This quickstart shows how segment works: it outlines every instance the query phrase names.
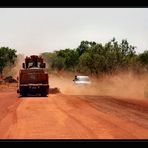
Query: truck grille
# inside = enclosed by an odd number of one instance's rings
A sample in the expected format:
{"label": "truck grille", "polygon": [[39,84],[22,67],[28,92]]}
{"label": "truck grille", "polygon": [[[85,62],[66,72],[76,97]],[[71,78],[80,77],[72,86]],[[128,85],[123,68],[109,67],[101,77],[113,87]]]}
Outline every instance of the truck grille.
{"label": "truck grille", "polygon": [[33,74],[30,73],[28,74],[22,74],[20,78],[20,84],[36,84],[40,83],[43,84],[47,84],[48,82],[48,75],[46,74],[38,74],[34,73],[36,74],[32,73]]}

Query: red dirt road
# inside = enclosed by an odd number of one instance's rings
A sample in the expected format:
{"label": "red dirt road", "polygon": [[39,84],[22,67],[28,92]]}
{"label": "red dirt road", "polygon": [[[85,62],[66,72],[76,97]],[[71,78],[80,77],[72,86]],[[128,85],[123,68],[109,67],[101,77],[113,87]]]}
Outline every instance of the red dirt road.
{"label": "red dirt road", "polygon": [[15,91],[10,92],[0,92],[0,138],[3,139],[132,139],[148,139],[148,100],[139,100],[115,98],[107,96],[91,95],[68,95],[60,93],[58,94],[51,94],[47,97],[29,97],[19,98]]}

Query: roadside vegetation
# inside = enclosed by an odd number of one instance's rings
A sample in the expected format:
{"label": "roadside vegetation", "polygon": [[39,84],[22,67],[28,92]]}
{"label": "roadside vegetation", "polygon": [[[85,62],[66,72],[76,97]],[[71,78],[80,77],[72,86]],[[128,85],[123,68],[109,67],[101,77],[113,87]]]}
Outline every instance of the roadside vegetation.
{"label": "roadside vegetation", "polygon": [[1,79],[4,75],[3,74],[5,67],[6,69],[7,72],[7,68],[6,67],[9,67],[8,72],[10,72],[11,75],[11,69],[15,64],[15,62],[17,58],[16,52],[18,52],[14,49],[12,49],[8,47],[0,47],[0,77]]}
{"label": "roadside vegetation", "polygon": [[52,52],[46,52],[41,54],[47,63],[49,72],[58,71],[56,72],[64,71],[71,72],[88,74],[89,75],[93,75],[97,76],[103,74],[114,74],[120,71],[132,71],[137,73],[141,73],[148,72],[148,52],[147,50],[142,53],[138,54],[136,54],[136,50],[135,52],[136,47],[132,45],[130,45],[126,39],[123,39],[120,44],[114,37],[112,40],[106,43],[105,44],[87,41],[81,41],[80,46],[79,44],[77,48],[73,49],[68,48],[59,50]]}
{"label": "roadside vegetation", "polygon": [[[135,50],[137,48],[134,46],[129,44],[129,42],[125,39],[123,39],[120,43],[114,38],[108,42],[104,44],[90,41],[81,41],[77,48],[73,49],[68,48],[64,49],[60,49],[52,52],[47,52],[41,53],[41,55],[44,59],[47,64],[48,70],[51,73],[69,72],[70,73],[78,73],[90,75],[99,76],[103,74],[115,74],[121,71],[131,71],[135,73],[147,73],[148,71],[148,50],[145,50],[143,53],[137,54]],[[8,47],[0,47],[0,75],[1,77],[12,76],[16,75],[17,71],[21,67],[19,61],[20,62],[23,55],[17,55],[16,53],[17,51]]]}

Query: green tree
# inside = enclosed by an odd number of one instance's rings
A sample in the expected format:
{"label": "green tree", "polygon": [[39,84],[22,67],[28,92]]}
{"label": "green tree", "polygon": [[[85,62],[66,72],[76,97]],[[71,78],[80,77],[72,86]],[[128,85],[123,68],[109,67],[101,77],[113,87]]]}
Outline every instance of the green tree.
{"label": "green tree", "polygon": [[81,55],[82,54],[88,50],[90,48],[96,45],[96,42],[82,41],[81,42],[77,49],[76,49],[80,57]]}
{"label": "green tree", "polygon": [[16,50],[15,49],[11,49],[8,47],[1,47],[0,50],[0,75],[2,75],[3,70],[5,66],[14,64],[15,61],[17,56],[16,54]]}
{"label": "green tree", "polygon": [[52,69],[52,65],[54,61],[55,63],[56,55],[57,57],[55,50],[53,53],[49,52],[42,53],[41,55],[46,63],[48,70],[49,71],[53,70]]}
{"label": "green tree", "polygon": [[60,70],[61,69],[83,72],[88,72],[92,74],[94,73],[97,75],[100,73],[113,73],[121,69],[127,69],[131,68],[136,65],[136,67],[139,65],[140,61],[146,64],[147,63],[145,59],[142,55],[137,58],[138,57],[135,52],[135,46],[130,45],[126,39],[123,39],[120,44],[117,42],[115,38],[114,38],[108,42],[104,45],[100,43],[86,41],[82,41],[78,47],[79,48],[73,49],[67,49],[56,51],[54,53],[54,57],[51,53],[46,55],[48,63],[52,63],[52,68]]}
{"label": "green tree", "polygon": [[144,53],[139,54],[138,59],[143,66],[148,65],[148,51],[147,50],[143,52]]}
{"label": "green tree", "polygon": [[90,54],[88,53],[90,52],[86,52],[82,54],[79,59],[80,60],[79,65],[80,63],[79,70],[80,71],[85,72],[86,70],[91,72],[92,74],[93,72],[93,60]]}
{"label": "green tree", "polygon": [[59,71],[65,68],[65,64],[63,63],[65,63],[65,59],[61,57],[55,57],[53,61],[51,66],[53,70],[54,69],[55,69]]}
{"label": "green tree", "polygon": [[64,59],[65,63],[64,64],[66,69],[72,70],[70,69],[75,70],[75,68],[79,61],[79,57],[78,52],[74,49],[64,49],[66,50],[61,50],[57,52],[57,56],[60,57],[64,58],[65,60]]}

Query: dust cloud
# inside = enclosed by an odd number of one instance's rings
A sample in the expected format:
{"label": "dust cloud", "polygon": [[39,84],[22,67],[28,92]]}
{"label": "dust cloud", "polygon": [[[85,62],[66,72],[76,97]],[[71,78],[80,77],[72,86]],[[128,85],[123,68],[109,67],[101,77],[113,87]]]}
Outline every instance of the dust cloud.
{"label": "dust cloud", "polygon": [[[124,71],[114,75],[105,75],[98,78],[90,76],[92,83],[91,85],[85,86],[79,86],[75,84],[74,84],[73,80],[75,75],[75,73],[68,73],[64,72],[60,73],[49,73],[49,84],[51,88],[55,88],[55,87],[59,88],[61,93],[71,95],[95,95],[112,96],[125,98],[142,99],[147,99],[148,97],[148,74],[136,74],[130,71],[126,72]],[[19,75],[19,71],[22,67],[22,63],[24,62],[24,55],[18,55],[17,61],[16,62],[16,66],[12,68],[7,67],[4,71],[5,72],[10,75],[10,74],[15,78]]]}
{"label": "dust cloud", "polygon": [[90,77],[92,81],[92,84],[88,86],[78,86],[73,83],[74,75],[62,75],[56,76],[52,74],[50,75],[49,73],[49,81],[50,87],[58,87],[63,94],[76,95],[98,95],[113,96],[123,98],[140,99],[144,99],[148,98],[148,74],[140,74],[140,75],[132,73],[133,72],[121,72],[113,76],[106,75],[99,78]]}
{"label": "dust cloud", "polygon": [[21,54],[20,54],[17,56],[16,65],[13,69],[13,70],[15,73],[14,77],[17,78],[15,77],[19,76],[19,70],[22,69],[22,63],[24,63],[25,59],[25,55]]}
{"label": "dust cloud", "polygon": [[14,65],[13,66],[9,65],[6,66],[3,71],[3,75],[4,77],[11,76],[16,79],[19,74],[19,71],[22,67],[22,63],[24,62],[24,58],[25,59],[23,54],[19,54],[18,56],[17,54],[17,58]]}

